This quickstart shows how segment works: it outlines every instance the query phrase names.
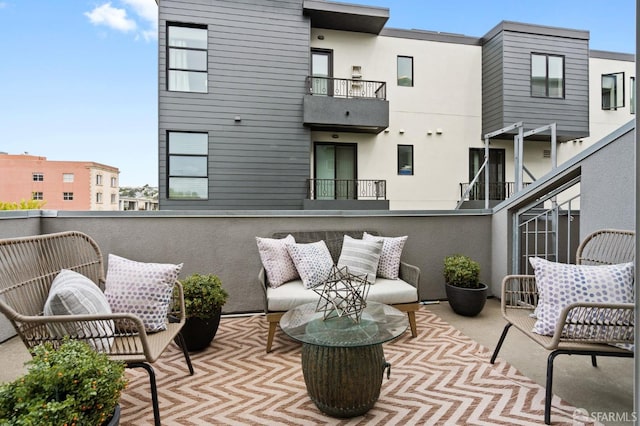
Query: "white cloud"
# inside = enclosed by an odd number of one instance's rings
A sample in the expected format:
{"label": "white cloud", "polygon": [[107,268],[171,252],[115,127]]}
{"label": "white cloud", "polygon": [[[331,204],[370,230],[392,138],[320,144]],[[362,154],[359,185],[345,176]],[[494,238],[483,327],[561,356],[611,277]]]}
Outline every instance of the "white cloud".
{"label": "white cloud", "polygon": [[[114,7],[109,2],[97,7],[90,12],[84,13],[94,25],[105,25],[114,29],[125,32],[136,30],[135,40],[142,38],[147,41],[157,39],[158,23],[158,8],[155,0],[119,0],[124,7],[120,8]],[[128,17],[127,13],[128,9],[130,13]]]}
{"label": "white cloud", "polygon": [[127,18],[127,14],[126,10],[112,7],[110,2],[94,8],[91,12],[86,12],[85,14],[93,25],[104,25],[123,32],[131,31],[136,29],[137,25],[135,21]]}
{"label": "white cloud", "polygon": [[8,6],[9,5],[5,2],[0,1],[0,9],[4,8]]}

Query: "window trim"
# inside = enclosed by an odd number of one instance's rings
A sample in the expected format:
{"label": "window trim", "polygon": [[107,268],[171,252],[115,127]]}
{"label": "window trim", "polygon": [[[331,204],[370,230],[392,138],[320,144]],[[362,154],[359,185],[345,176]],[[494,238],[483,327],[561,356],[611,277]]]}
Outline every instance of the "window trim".
{"label": "window trim", "polygon": [[32,175],[32,180],[35,182],[40,182],[44,181],[44,173],[42,172],[33,172]]}
{"label": "window trim", "polygon": [[[165,30],[166,49],[165,53],[166,57],[166,90],[170,92],[193,93],[209,93],[208,76],[209,75],[208,68],[208,27],[204,24],[194,24],[175,22],[166,22],[166,32]],[[207,35],[207,47],[203,49],[201,48],[171,46],[169,38],[169,27],[178,27],[200,29],[205,30]],[[186,68],[172,68],[170,62],[171,49],[191,51],[205,52],[206,58],[206,69],[205,71]],[[205,74],[206,91],[184,90],[170,89],[170,75],[171,71],[185,71],[191,73],[200,73]]]}
{"label": "window trim", "polygon": [[[415,165],[414,161],[415,155],[414,145],[406,144],[397,144],[397,176],[413,176],[415,172]],[[400,151],[401,147],[411,147],[411,168],[410,173],[401,173],[401,167],[402,167],[400,162],[401,158],[400,155]]]}
{"label": "window trim", "polygon": [[73,192],[69,192],[65,191],[64,193],[63,191],[63,200],[66,201],[73,201],[74,199],[74,194]]}
{"label": "window trim", "polygon": [[[171,130],[167,130],[166,135],[166,153],[167,163],[166,186],[166,199],[178,201],[206,201],[210,199],[209,192],[209,133],[206,131],[191,131]],[[170,138],[172,133],[191,134],[197,134],[206,135],[207,139],[207,154],[172,154],[170,148],[171,150]],[[205,198],[182,198],[172,197],[170,190],[171,188],[170,183],[172,178],[178,178],[201,179],[206,180],[207,184],[207,190]],[[206,160],[206,165],[205,176],[173,175],[171,173],[171,157],[204,157]]]}
{"label": "window trim", "polygon": [[44,200],[43,192],[41,191],[33,191],[32,194],[32,200],[36,200],[40,201]]}
{"label": "window trim", "polygon": [[[398,87],[414,87],[415,85],[414,74],[415,76],[414,69],[414,58],[413,56],[403,55],[397,55],[396,72],[396,82]],[[411,63],[411,76],[410,85],[403,85],[399,84],[399,74],[398,70],[400,58],[409,59],[410,59]]]}
{"label": "window trim", "polygon": [[635,115],[636,111],[636,80],[634,76],[631,76],[630,79],[630,102],[629,100],[630,114],[631,114]]}
{"label": "window trim", "polygon": [[604,102],[604,96],[601,97],[601,109],[607,111],[615,111],[621,108],[624,108],[626,103],[625,80],[625,72],[616,72],[612,73],[601,74],[601,95],[602,95],[602,90],[604,90],[604,77],[612,77],[616,76],[621,75],[621,79],[613,78],[616,83],[616,92],[617,90],[617,84],[619,80],[622,84],[622,93],[621,97],[622,103],[621,105],[616,104],[616,105],[605,107]]}
{"label": "window trim", "polygon": [[[566,59],[565,55],[554,54],[535,52],[531,52],[530,55],[530,96],[536,98],[562,99],[566,99]],[[562,58],[562,96],[550,96],[549,93],[549,57]],[[545,58],[545,95],[540,95],[534,94],[533,87],[533,55],[537,56],[541,56]]]}

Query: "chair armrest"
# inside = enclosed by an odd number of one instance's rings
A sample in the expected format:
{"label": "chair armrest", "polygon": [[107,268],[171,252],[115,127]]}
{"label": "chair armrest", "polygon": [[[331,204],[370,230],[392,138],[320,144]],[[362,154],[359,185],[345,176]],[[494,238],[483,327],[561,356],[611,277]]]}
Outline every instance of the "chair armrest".
{"label": "chair armrest", "polygon": [[[399,278],[415,287],[419,290],[419,280],[421,271],[418,267],[401,261],[399,271]],[[420,298],[417,299],[420,300]]]}
{"label": "chair armrest", "polygon": [[261,268],[258,275],[258,281],[263,294],[264,309],[265,313],[268,313],[267,287],[268,285],[265,267],[261,267]]}
{"label": "chair armrest", "polygon": [[634,343],[634,317],[635,305],[631,303],[600,303],[583,302],[569,304],[560,313],[552,341],[554,345],[561,341],[588,343],[602,343],[606,344],[621,343]]}
{"label": "chair armrest", "polygon": [[538,293],[534,275],[508,275],[503,278],[501,289],[501,309],[503,317],[507,318],[507,309],[521,309],[534,310],[538,303]]}

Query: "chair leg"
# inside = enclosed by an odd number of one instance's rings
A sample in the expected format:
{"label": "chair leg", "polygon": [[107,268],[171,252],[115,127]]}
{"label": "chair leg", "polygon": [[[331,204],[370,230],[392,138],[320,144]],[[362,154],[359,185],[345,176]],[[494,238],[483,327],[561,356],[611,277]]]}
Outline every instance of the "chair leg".
{"label": "chair leg", "polygon": [[547,364],[546,386],[545,391],[545,400],[544,417],[544,421],[547,426],[551,424],[550,416],[551,418],[551,402],[553,394],[552,393],[553,371],[553,363],[556,356],[564,352],[556,350],[551,352],[548,357]]}
{"label": "chair leg", "polygon": [[592,366],[594,367],[598,367],[597,362],[596,356],[595,355],[591,355]]}
{"label": "chair leg", "polygon": [[180,348],[181,346],[188,368],[191,376],[192,375],[194,374],[194,370],[191,362],[189,353],[186,347],[186,343],[183,335],[181,331],[177,336],[179,343]]}
{"label": "chair leg", "polygon": [[275,322],[269,322],[268,336],[267,339],[266,351],[267,353],[271,351],[271,349],[276,330],[277,324],[279,323]]}
{"label": "chair leg", "polygon": [[415,311],[408,311],[407,313],[410,326],[411,332],[412,337],[417,337],[417,327],[416,322]]}
{"label": "chair leg", "polygon": [[159,406],[155,373],[151,365],[144,363],[139,363],[128,363],[126,367],[133,368],[142,368],[146,370],[149,376],[151,393],[152,399],[152,404],[154,416],[154,422],[155,426],[161,426],[160,417]]}
{"label": "chair leg", "polygon": [[505,339],[509,329],[512,325],[511,323],[507,323],[504,328],[490,361],[491,364],[494,364],[498,354]]}

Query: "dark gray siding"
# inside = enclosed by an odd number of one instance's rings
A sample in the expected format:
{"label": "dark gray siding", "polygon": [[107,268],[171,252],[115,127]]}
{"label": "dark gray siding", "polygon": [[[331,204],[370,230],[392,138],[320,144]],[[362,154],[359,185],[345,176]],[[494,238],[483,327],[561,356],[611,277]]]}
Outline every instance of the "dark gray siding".
{"label": "dark gray siding", "polygon": [[[588,32],[568,30],[513,23],[503,23],[500,31],[494,32],[491,38],[486,39],[483,48],[483,133],[493,131],[520,121],[524,123],[525,129],[531,129],[557,122],[557,134],[560,141],[589,136],[589,57]],[[531,53],[538,53],[564,56],[565,74],[565,99],[531,97],[530,76]]]}
{"label": "dark gray siding", "polygon": [[[301,209],[306,194],[305,179],[309,177],[310,138],[309,130],[303,127],[302,106],[306,78],[309,68],[309,21],[302,15],[302,0],[221,0],[160,0],[159,5],[159,182],[161,209]],[[200,131],[209,133],[209,201],[190,202],[167,199],[167,131]],[[166,22],[202,24],[208,27],[208,94],[167,92],[166,79]],[[233,119],[237,116],[242,117],[239,123]]]}

